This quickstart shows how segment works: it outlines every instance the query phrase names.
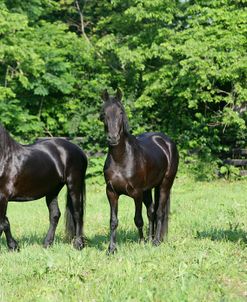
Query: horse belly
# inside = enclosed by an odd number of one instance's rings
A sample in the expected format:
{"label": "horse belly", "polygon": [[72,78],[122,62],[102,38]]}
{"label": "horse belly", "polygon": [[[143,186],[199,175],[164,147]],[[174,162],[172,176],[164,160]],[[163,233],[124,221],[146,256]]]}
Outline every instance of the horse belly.
{"label": "horse belly", "polygon": [[15,182],[13,186],[12,200],[32,200],[40,198],[50,193],[56,189],[62,182],[56,170],[43,167],[42,169],[38,170],[35,169],[35,171],[31,169],[27,171],[22,173],[17,177]]}

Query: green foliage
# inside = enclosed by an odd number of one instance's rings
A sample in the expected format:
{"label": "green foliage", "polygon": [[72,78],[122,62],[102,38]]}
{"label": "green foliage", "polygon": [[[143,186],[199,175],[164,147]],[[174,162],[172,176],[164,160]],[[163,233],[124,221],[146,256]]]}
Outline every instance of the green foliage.
{"label": "green foliage", "polygon": [[104,178],[103,180],[102,173],[103,169],[105,160],[105,157],[101,156],[97,156],[99,157],[89,157],[89,163],[87,171],[87,177],[90,184],[94,184],[105,185]]}
{"label": "green foliage", "polygon": [[226,165],[228,164],[221,166],[219,171],[220,173],[225,179],[230,180],[235,180],[240,179],[240,169],[237,167],[230,165]]}
{"label": "green foliage", "polygon": [[[103,86],[98,89],[90,75],[98,65],[93,65],[94,59],[92,50],[86,42],[74,33],[69,31],[66,24],[58,21],[52,22],[45,20],[43,15],[50,13],[43,8],[47,6],[54,10],[59,7],[52,1],[33,1],[32,5],[36,7],[35,17],[30,13],[31,9],[20,1],[16,1],[16,6],[6,1],[6,7],[2,2],[2,9],[0,13],[1,32],[5,34],[0,37],[1,41],[0,54],[0,88],[3,92],[0,107],[1,111],[0,116],[1,121],[14,134],[28,139],[48,134],[65,136],[69,134],[70,122],[77,113],[81,112],[80,119],[84,121],[80,125],[85,136],[87,123],[90,119],[88,112],[84,112],[82,108],[89,108],[95,100]],[[77,135],[81,135],[78,128]]]}
{"label": "green foliage", "polygon": [[247,39],[247,9],[245,1],[218,0],[214,1],[187,1],[155,0],[115,1],[32,0],[27,2],[19,0],[0,0],[0,120],[14,135],[26,140],[32,140],[36,137],[44,135],[83,137],[83,147],[92,154],[102,151],[106,147],[103,125],[97,120],[101,104],[100,93],[105,88],[114,90],[119,86],[124,92],[124,102],[134,134],[146,131],[163,131],[177,141],[184,159],[193,154],[202,159],[206,158],[213,160],[222,156],[233,147],[245,147],[247,139],[246,123],[247,119],[246,101],[247,97]]}
{"label": "green foliage", "polygon": [[189,154],[184,155],[182,154],[184,161],[180,161],[180,165],[179,170],[181,174],[185,175],[189,178],[191,178],[197,181],[211,181],[216,179],[219,174],[219,170],[218,165],[219,167],[220,161],[217,159],[211,157],[213,156],[203,157],[195,154],[187,155]]}
{"label": "green foliage", "polygon": [[115,14],[111,11],[112,7],[108,5],[108,14],[101,16],[94,29],[95,34],[96,46],[100,50],[108,64],[114,77],[123,88],[127,98],[126,105],[133,114],[130,115],[134,133],[158,129],[167,133],[177,140],[181,147],[189,152],[195,152],[201,156],[214,158],[227,151],[234,146],[243,146],[247,139],[246,134],[246,114],[241,113],[239,109],[246,104],[246,70],[247,65],[246,56],[246,24],[247,12],[241,3],[234,3],[230,1],[219,1],[203,3],[185,2],[142,1],[126,2],[124,6],[121,1],[114,1]]}

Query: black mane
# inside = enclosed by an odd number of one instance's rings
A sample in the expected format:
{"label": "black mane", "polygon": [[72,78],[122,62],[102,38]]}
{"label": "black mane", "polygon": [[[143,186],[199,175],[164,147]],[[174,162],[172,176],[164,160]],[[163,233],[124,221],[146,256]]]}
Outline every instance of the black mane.
{"label": "black mane", "polygon": [[1,159],[8,155],[10,151],[12,152],[18,149],[18,148],[22,146],[16,142],[10,135],[4,127],[0,124],[0,157]]}

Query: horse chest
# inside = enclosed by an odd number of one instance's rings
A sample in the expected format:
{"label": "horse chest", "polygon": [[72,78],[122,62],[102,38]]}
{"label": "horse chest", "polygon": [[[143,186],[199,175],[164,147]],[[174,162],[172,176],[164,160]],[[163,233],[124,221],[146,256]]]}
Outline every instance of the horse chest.
{"label": "horse chest", "polygon": [[[132,172],[127,170],[121,169],[118,169],[114,170],[110,170],[105,173],[106,181],[107,185],[114,191],[120,195],[120,194],[124,194],[129,196],[134,197],[139,194],[141,190],[140,185],[141,179],[141,175],[139,178],[136,174],[130,173]],[[138,178],[138,182],[137,181]]]}

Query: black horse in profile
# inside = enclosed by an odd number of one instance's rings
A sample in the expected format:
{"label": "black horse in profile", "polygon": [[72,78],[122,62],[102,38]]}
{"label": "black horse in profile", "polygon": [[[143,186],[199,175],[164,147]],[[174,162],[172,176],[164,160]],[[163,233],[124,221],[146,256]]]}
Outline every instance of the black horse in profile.
{"label": "black horse in profile", "polygon": [[[144,133],[136,137],[129,133],[127,119],[125,111],[121,101],[122,95],[120,90],[118,89],[115,96],[110,96],[106,90],[101,94],[104,101],[100,117],[104,124],[109,147],[104,169],[104,173],[106,184],[106,192],[110,205],[111,210],[110,219],[110,229],[111,233],[110,237],[109,252],[111,253],[116,250],[116,229],[118,225],[118,199],[121,194],[127,195],[133,198],[135,202],[135,214],[134,221],[139,231],[140,241],[143,237],[142,200],[147,208],[147,213],[149,221],[149,226],[148,239],[153,241],[153,244],[157,245],[161,242],[168,231],[168,221],[170,202],[170,192],[178,167],[179,158],[177,149],[175,143],[162,133]],[[152,188],[155,188],[154,199],[154,204],[152,198]]]}
{"label": "black horse in profile", "polygon": [[11,233],[9,220],[6,216],[8,201],[31,201],[45,196],[47,205],[49,212],[50,227],[44,241],[44,247],[48,247],[53,243],[56,228],[61,214],[58,205],[57,197],[62,187],[66,184],[68,190],[67,194],[66,213],[66,230],[70,239],[73,239],[73,244],[76,249],[82,249],[84,245],[83,230],[83,223],[85,196],[85,174],[87,166],[87,158],[83,151],[77,146],[63,139],[51,139],[41,140],[31,145],[22,145],[16,142],[0,124],[0,237],[3,231],[6,236],[7,244],[10,250],[17,250],[18,246]]}

